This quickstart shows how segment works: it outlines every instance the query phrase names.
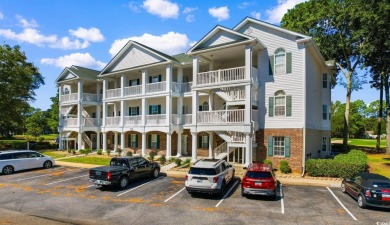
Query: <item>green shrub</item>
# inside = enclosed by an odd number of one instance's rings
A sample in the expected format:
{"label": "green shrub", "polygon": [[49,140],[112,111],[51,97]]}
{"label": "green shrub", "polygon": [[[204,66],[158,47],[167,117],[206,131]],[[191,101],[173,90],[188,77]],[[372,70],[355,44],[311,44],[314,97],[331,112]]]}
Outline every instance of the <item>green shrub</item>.
{"label": "green shrub", "polygon": [[127,156],[131,157],[133,154],[131,151],[129,151],[126,153],[126,157]]}
{"label": "green shrub", "polygon": [[191,160],[192,159],[188,158],[181,164],[184,165],[190,164]]}
{"label": "green shrub", "polygon": [[110,155],[111,151],[112,150],[107,149],[106,152],[108,156]]}
{"label": "green shrub", "polygon": [[117,151],[116,149],[118,156],[120,156],[122,152],[122,149],[118,148],[117,147]]}
{"label": "green shrub", "polygon": [[156,153],[154,151],[150,151],[149,153],[149,157],[147,158],[151,161],[155,161],[154,160]]}
{"label": "green shrub", "polygon": [[41,143],[42,142],[45,140],[44,137],[40,136],[37,138],[37,141]]}
{"label": "green shrub", "polygon": [[68,149],[67,152],[70,153],[73,151],[70,149]]}
{"label": "green shrub", "polygon": [[76,150],[74,149],[71,150],[71,151],[74,156],[76,154]]}
{"label": "green shrub", "polygon": [[166,163],[166,159],[165,155],[162,155],[159,159],[160,164],[164,165]]}
{"label": "green shrub", "polygon": [[289,165],[288,161],[284,160],[281,160],[279,164],[279,168],[282,173],[290,173],[291,171],[291,169]]}
{"label": "green shrub", "polygon": [[317,176],[333,177],[337,177],[341,178],[352,177],[361,172],[365,172],[368,168],[367,163],[367,157],[365,153],[361,151],[356,150],[352,150],[347,154],[342,154],[338,155],[333,159],[311,159],[307,160],[306,165],[306,170],[310,176],[319,177]]}
{"label": "green shrub", "polygon": [[84,152],[87,156],[89,153],[92,153],[92,149],[90,148],[88,148],[84,150]]}
{"label": "green shrub", "polygon": [[175,162],[176,158],[172,157],[170,157],[169,160],[170,164],[171,163]]}
{"label": "green shrub", "polygon": [[175,163],[178,167],[181,166],[182,160],[180,158],[176,158],[175,161]]}
{"label": "green shrub", "polygon": [[102,149],[98,149],[97,151],[97,155],[102,155]]}
{"label": "green shrub", "polygon": [[273,165],[272,160],[266,159],[262,161],[264,162],[262,163],[270,165],[271,169]]}

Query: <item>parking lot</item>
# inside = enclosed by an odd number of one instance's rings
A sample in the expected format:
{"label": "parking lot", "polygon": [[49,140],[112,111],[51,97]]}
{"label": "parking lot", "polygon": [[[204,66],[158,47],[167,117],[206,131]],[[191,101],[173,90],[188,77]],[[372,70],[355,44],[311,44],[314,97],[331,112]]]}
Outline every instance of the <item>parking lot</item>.
{"label": "parking lot", "polygon": [[390,224],[390,210],[378,209],[362,209],[358,208],[356,201],[336,188],[295,186],[281,185],[278,189],[278,200],[263,197],[249,198],[241,197],[240,188],[240,180],[238,176],[228,187],[224,197],[213,197],[206,195],[199,195],[191,196],[184,188],[184,177],[172,177],[162,174],[156,179],[143,179],[131,181],[130,185],[124,190],[113,188],[97,188],[88,181],[88,169],[64,167],[56,167],[48,170],[32,170],[21,172],[6,176],[0,174],[0,208],[21,212],[25,214],[57,221],[74,224],[105,224],[109,223],[120,224],[264,224]]}

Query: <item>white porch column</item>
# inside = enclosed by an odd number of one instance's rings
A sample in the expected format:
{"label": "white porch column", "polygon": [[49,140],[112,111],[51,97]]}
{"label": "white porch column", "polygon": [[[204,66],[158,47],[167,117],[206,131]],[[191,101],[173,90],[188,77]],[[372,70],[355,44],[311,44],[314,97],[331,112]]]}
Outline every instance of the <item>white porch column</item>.
{"label": "white porch column", "polygon": [[78,83],[78,100],[81,101],[83,97],[83,80],[79,80]]}
{"label": "white porch column", "polygon": [[99,149],[101,149],[100,140],[100,132],[97,132],[96,135],[97,135],[96,138],[96,147],[97,151]]}
{"label": "white porch column", "polygon": [[120,114],[120,126],[122,127],[124,126],[124,122],[125,108],[124,100],[121,100],[120,103],[121,105],[120,106],[121,110],[120,108],[121,112],[120,110],[121,113]]}
{"label": "white porch column", "polygon": [[199,101],[199,92],[197,91],[192,91],[192,125],[196,125],[197,123],[197,117]]}
{"label": "white porch column", "polygon": [[113,105],[114,107],[113,112],[114,110],[114,115],[112,116],[116,117],[117,115],[117,104],[115,101]]}
{"label": "white porch column", "polygon": [[166,67],[166,89],[168,92],[172,90],[172,65],[170,64],[169,63]]}
{"label": "white porch column", "polygon": [[236,163],[236,153],[237,149],[236,148],[233,152],[233,162]]}
{"label": "white porch column", "polygon": [[82,133],[80,132],[78,132],[78,148],[76,149],[81,150],[82,148]]}
{"label": "white porch column", "polygon": [[166,96],[166,124],[168,127],[171,123],[172,107],[172,100],[171,96],[167,95],[169,96]]}
{"label": "white porch column", "polygon": [[147,113],[146,110],[147,100],[144,98],[142,98],[141,107],[141,114],[142,122],[142,126],[145,126],[146,124],[146,117]]}
{"label": "white porch column", "polygon": [[192,137],[192,157],[191,161],[194,162],[197,160],[197,133],[191,133]]}
{"label": "white porch column", "polygon": [[246,138],[245,142],[246,140],[245,146],[246,144],[245,154],[246,152],[245,157],[245,165],[248,166],[251,162],[252,145],[251,135],[250,134],[246,134]]}
{"label": "white porch column", "polygon": [[142,95],[145,95],[146,91],[147,75],[148,75],[147,70],[142,70],[142,85],[141,83],[142,87]]}
{"label": "white porch column", "polygon": [[121,132],[120,138],[121,140],[121,146],[122,154],[125,148],[125,132]]}
{"label": "white porch column", "polygon": [[193,81],[192,85],[195,86],[197,85],[197,77],[199,70],[199,56],[194,56],[193,59]]}
{"label": "white porch column", "polygon": [[183,68],[178,68],[177,81],[180,86],[183,82]]}
{"label": "white porch column", "polygon": [[142,149],[141,153],[142,151],[142,156],[146,156],[146,133],[144,132],[142,132]]}
{"label": "white porch column", "polygon": [[102,132],[103,134],[103,138],[102,136],[103,140],[103,144],[102,148],[103,152],[106,152],[107,150],[107,132]]}
{"label": "white porch column", "polygon": [[62,132],[59,132],[58,140],[59,146],[58,150],[63,150],[63,141],[62,134],[63,136]]}
{"label": "white porch column", "polygon": [[116,151],[118,147],[118,132],[114,132],[114,151]]}
{"label": "white porch column", "polygon": [[171,148],[171,133],[168,132],[166,138],[167,139],[166,142],[166,158],[168,159],[172,156],[171,151],[172,153]]}
{"label": "white porch column", "polygon": [[[247,124],[251,123],[252,117],[251,119],[252,109],[252,93],[251,86],[250,84],[245,86],[245,111],[244,122]],[[245,79],[249,80],[251,79],[252,59],[252,46],[250,45],[246,45],[245,48]]]}
{"label": "white porch column", "polygon": [[101,126],[102,122],[101,124],[101,118],[102,120],[101,115],[101,105],[97,105],[96,108],[96,114],[97,122],[97,126]]}
{"label": "white porch column", "polygon": [[58,92],[59,96],[58,99],[59,103],[61,103],[61,99],[63,91],[63,84],[59,84],[58,88]]}
{"label": "white porch column", "polygon": [[103,102],[103,110],[102,125],[103,127],[106,126],[107,109],[108,107],[107,108],[107,103],[105,102]]}
{"label": "white porch column", "polygon": [[209,136],[209,158],[213,158],[213,132],[208,132]]}
{"label": "white porch column", "polygon": [[245,152],[246,152],[244,148],[241,147],[240,150],[241,148],[241,157],[242,165],[245,165]]}
{"label": "white porch column", "polygon": [[208,100],[209,98],[209,111],[212,111],[213,109],[213,93],[209,93]]}
{"label": "white porch column", "polygon": [[124,97],[125,95],[125,76],[122,74],[120,78],[121,80],[120,79],[121,82],[121,86],[120,84],[121,88],[121,96]]}
{"label": "white porch column", "polygon": [[176,157],[181,157],[182,155],[182,132],[177,132],[178,136],[177,149],[177,153]]}
{"label": "white porch column", "polygon": [[103,99],[106,99],[106,93],[108,86],[108,80],[107,79],[103,79],[103,92],[102,90],[103,95]]}

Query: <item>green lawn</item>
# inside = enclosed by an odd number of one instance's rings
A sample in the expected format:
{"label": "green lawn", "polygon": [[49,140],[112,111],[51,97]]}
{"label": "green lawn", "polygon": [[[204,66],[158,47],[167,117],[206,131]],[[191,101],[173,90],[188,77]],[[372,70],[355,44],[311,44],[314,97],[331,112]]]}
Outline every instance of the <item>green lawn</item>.
{"label": "green lawn", "polygon": [[368,154],[368,162],[370,169],[369,167],[370,172],[380,174],[389,178],[390,178],[390,155],[380,154]]}
{"label": "green lawn", "polygon": [[61,159],[59,161],[69,162],[80,163],[90,164],[101,165],[109,165],[111,158],[112,157],[96,156],[85,156],[83,157],[75,157],[71,158]]}
{"label": "green lawn", "polygon": [[71,154],[65,151],[57,151],[45,150],[43,151],[39,151],[40,153],[51,157],[55,159],[60,158],[61,158],[71,155]]}
{"label": "green lawn", "polygon": [[[375,148],[376,144],[376,139],[348,139],[348,144],[352,146],[365,147],[370,147]],[[380,145],[381,148],[384,148],[386,145],[386,140],[381,140]],[[332,138],[332,142],[337,141],[342,143],[343,138]]]}

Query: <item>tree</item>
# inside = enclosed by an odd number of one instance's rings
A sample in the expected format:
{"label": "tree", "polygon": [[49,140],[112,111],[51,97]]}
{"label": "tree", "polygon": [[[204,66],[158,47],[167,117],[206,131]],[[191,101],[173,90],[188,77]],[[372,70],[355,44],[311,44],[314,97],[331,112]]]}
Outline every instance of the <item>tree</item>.
{"label": "tree", "polygon": [[44,131],[47,126],[47,120],[45,114],[45,112],[40,110],[41,109],[36,109],[33,114],[29,117],[27,118],[26,122],[27,134],[31,135],[35,137],[39,136],[44,133]]}
{"label": "tree", "polygon": [[0,114],[0,135],[9,137],[14,133],[23,129],[24,116],[23,115],[27,113],[29,109],[29,102],[34,100],[35,93],[34,91],[44,84],[44,79],[35,66],[31,63],[26,61],[27,59],[25,53],[21,51],[19,46],[10,47],[9,45],[0,45]]}
{"label": "tree", "polygon": [[346,80],[346,99],[344,119],[343,140],[343,147],[345,151],[348,147],[349,128],[350,126],[349,119],[352,90],[360,89],[362,84],[357,75],[356,68],[362,64],[361,49],[365,39],[359,34],[360,25],[360,21],[355,14],[359,9],[359,5],[355,4],[355,0],[310,0],[310,1],[299,4],[285,14],[280,24],[284,28],[312,36],[316,44],[319,48],[323,56],[327,59],[335,59],[338,71],[341,71]]}
{"label": "tree", "polygon": [[59,95],[57,90],[57,93],[55,97],[52,97],[50,98],[52,102],[51,107],[48,111],[50,115],[48,119],[48,124],[53,134],[58,132],[59,113]]}

